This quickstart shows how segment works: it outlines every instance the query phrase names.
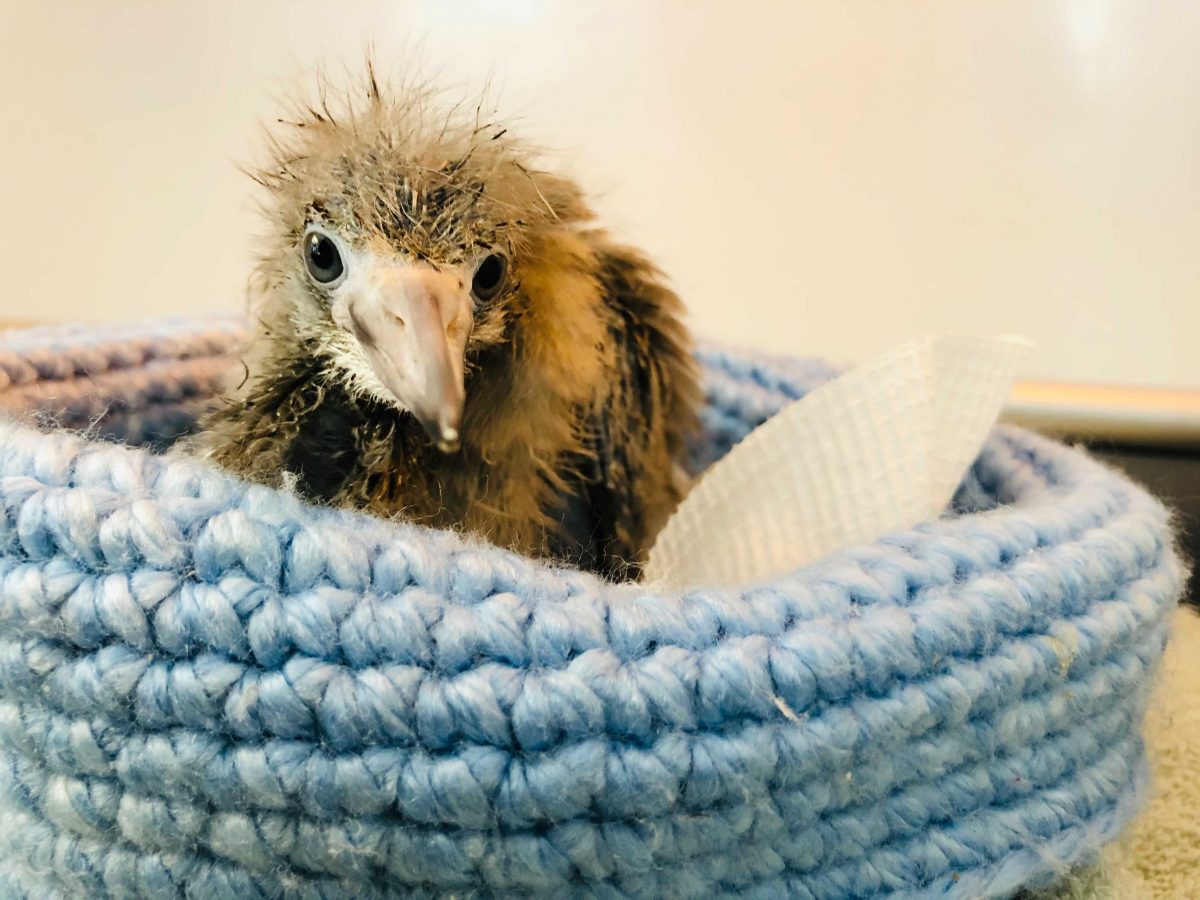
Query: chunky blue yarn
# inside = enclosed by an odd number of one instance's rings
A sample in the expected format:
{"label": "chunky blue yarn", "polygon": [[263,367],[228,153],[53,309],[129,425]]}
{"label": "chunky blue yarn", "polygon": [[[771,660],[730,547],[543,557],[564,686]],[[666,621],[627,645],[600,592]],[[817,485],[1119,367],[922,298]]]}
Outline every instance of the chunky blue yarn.
{"label": "chunky blue yarn", "polygon": [[[7,896],[326,898],[422,896],[887,898],[1006,896],[1092,854],[1134,814],[1145,780],[1139,725],[1183,574],[1163,507],[1132,485],[1079,453],[1014,428],[997,428],[959,493],[954,515],[837,555],[770,583],[666,595],[556,569],[446,533],[305,505],[291,495],[247,485],[194,461],[0,420],[0,844]],[[134,443],[164,446],[185,429],[221,377],[232,328],[221,322],[183,322],[92,332],[77,328],[13,334],[0,341],[0,408],[45,411],[61,422]],[[706,437],[693,452],[697,468],[711,462],[763,420],[831,374],[823,365],[704,349]]]}

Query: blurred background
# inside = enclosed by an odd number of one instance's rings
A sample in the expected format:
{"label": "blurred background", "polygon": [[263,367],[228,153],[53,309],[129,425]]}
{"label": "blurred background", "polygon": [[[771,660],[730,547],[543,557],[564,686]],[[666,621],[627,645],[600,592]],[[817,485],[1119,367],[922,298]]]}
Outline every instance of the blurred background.
{"label": "blurred background", "polygon": [[369,42],[385,68],[418,59],[454,93],[474,92],[490,76],[518,130],[543,143],[594,191],[605,221],[658,258],[689,305],[695,330],[729,341],[850,361],[935,331],[1021,332],[1038,342],[1029,376],[1138,385],[1200,385],[1200,3],[1124,0],[737,2],[556,2],[552,0],[388,0],[384,2],[0,2],[0,246],[4,247],[0,319],[105,319],[240,307],[256,228],[253,185],[237,168],[257,157],[260,123],[274,119],[280,96],[309,85],[319,65],[337,81],[346,64],[357,70]]}

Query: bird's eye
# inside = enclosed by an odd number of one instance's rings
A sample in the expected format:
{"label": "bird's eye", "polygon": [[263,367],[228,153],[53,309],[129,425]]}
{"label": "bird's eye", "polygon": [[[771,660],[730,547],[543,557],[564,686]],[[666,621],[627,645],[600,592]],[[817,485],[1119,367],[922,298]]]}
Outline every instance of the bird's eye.
{"label": "bird's eye", "polygon": [[507,272],[507,262],[506,257],[500,254],[490,254],[481,261],[475,272],[472,282],[472,294],[478,301],[485,302],[495,298],[501,291],[505,283]]}
{"label": "bird's eye", "polygon": [[344,274],[344,265],[340,252],[332,239],[323,233],[316,231],[309,231],[304,238],[304,257],[308,273],[315,282],[323,286],[330,286],[339,280]]}

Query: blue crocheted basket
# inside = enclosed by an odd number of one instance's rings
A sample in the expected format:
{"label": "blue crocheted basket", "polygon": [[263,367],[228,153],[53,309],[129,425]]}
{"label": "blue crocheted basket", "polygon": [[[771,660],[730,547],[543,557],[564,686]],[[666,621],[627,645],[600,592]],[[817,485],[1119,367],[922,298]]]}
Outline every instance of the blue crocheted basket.
{"label": "blue crocheted basket", "polygon": [[[1164,508],[1137,488],[1080,453],[1013,428],[996,429],[947,517],[840,554],[773,582],[668,595],[553,568],[446,533],[313,506],[189,461],[126,445],[164,446],[189,425],[226,368],[235,327],[212,321],[13,333],[0,339],[0,408],[42,412],[93,437],[0,419],[0,849],[5,897],[363,898],[413,896],[908,898],[1005,896],[1089,857],[1133,815],[1145,782],[1140,722],[1182,576]],[[831,374],[823,365],[703,350],[708,402],[696,465],[711,461],[782,406]]]}

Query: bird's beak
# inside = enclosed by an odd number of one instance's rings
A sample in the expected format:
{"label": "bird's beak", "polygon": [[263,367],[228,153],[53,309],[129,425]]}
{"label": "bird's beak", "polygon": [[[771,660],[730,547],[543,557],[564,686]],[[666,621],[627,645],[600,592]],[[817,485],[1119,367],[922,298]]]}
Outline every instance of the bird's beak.
{"label": "bird's beak", "polygon": [[332,308],[333,320],[357,339],[372,370],[401,407],[411,412],[440,449],[447,452],[457,448],[464,400],[464,364],[466,343],[473,323],[471,296],[458,277],[424,265],[378,264],[357,283],[347,283]]}

